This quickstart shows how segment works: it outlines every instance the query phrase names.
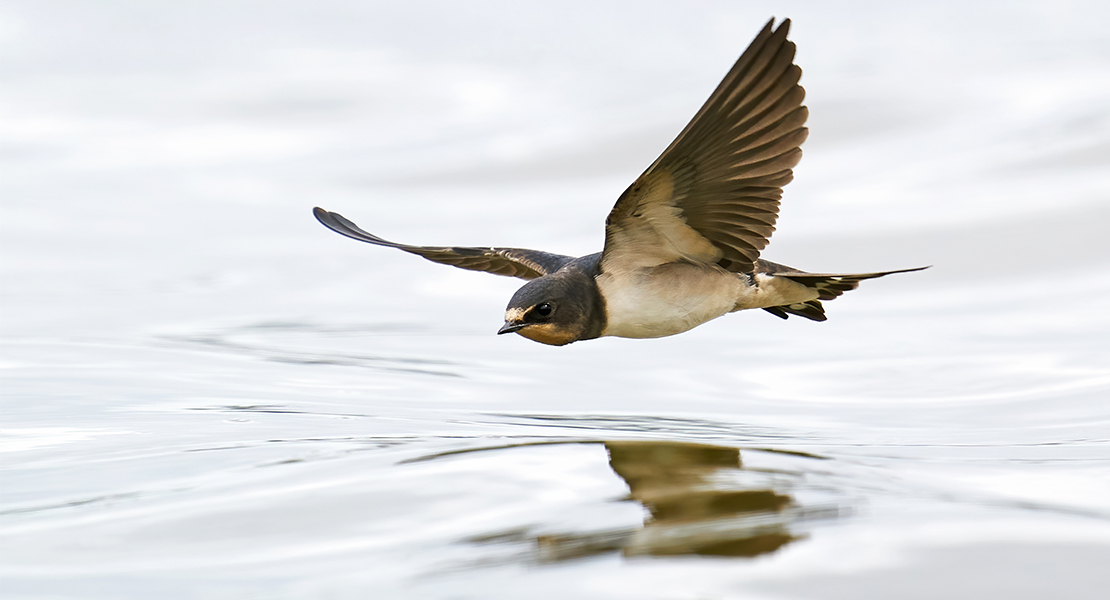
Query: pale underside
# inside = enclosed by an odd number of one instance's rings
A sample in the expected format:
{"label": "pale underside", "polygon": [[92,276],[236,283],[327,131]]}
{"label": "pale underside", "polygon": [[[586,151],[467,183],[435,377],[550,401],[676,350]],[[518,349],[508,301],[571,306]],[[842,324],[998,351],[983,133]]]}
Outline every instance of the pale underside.
{"label": "pale underside", "polygon": [[749,285],[747,276],[735,274],[713,266],[684,263],[667,263],[661,265],[637,268],[625,271],[605,272],[597,277],[598,286],[605,301],[608,320],[601,335],[631,338],[649,338],[669,336],[681,333],[727,313],[745,309],[771,307],[805,302],[818,298],[818,290],[785,278],[756,274],[757,285]]}

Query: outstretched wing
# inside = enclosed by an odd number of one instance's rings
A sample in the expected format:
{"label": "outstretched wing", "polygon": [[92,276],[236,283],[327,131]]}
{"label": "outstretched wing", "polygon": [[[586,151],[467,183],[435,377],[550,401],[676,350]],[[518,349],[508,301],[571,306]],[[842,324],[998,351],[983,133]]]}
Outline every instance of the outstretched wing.
{"label": "outstretched wing", "polygon": [[809,111],[802,105],[805,90],[798,84],[802,70],[793,63],[795,45],[786,39],[790,23],[787,19],[774,31],[769,21],[691,121],[660,157],[622,195],[606,220],[606,240],[601,265],[603,271],[627,269],[681,260],[715,264],[734,272],[750,273],[774,229],[783,187],[792,179],[792,169],[801,158],[800,146],[809,132],[804,126]]}
{"label": "outstretched wing", "polygon": [[366,232],[342,215],[316,207],[313,212],[318,221],[330,229],[349,238],[377,245],[398,249],[421,256],[431,261],[466,269],[525,279],[533,279],[556,271],[574,258],[566,256],[526,249],[506,248],[450,247],[416,246],[395,243]]}

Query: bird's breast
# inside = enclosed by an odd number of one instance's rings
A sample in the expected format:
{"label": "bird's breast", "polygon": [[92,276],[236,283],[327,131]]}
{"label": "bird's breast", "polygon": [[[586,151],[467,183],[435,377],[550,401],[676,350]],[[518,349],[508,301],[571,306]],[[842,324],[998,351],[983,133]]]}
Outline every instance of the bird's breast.
{"label": "bird's breast", "polygon": [[606,326],[601,335],[632,338],[662,337],[681,333],[733,310],[738,297],[747,285],[738,275],[713,267],[681,263],[668,263],[661,265],[615,272],[605,272],[597,277],[597,284],[605,303]]}

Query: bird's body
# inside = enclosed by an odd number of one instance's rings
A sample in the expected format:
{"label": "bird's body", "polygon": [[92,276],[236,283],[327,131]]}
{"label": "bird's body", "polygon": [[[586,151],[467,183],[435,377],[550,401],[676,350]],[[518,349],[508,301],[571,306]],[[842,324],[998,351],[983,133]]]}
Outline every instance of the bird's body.
{"label": "bird's body", "polygon": [[750,287],[743,281],[743,277],[711,265],[671,262],[658,265],[600,274],[596,280],[607,307],[607,323],[602,335],[633,338],[651,338],[668,336],[683,332],[732,311],[743,296],[750,295]]}
{"label": "bird's body", "polygon": [[316,207],[314,213],[321,223],[339,233],[364,242],[401,249],[436,262],[530,280],[511,299],[500,333],[514,332],[543,344],[558,345],[604,336],[651,338],[678,334],[730,312],[758,307],[786,319],[791,314],[819,321],[826,320],[821,300],[831,300],[866,279],[918,269],[857,274],[812,274],[758,258],[774,229],[782,187],[792,179],[792,169],[801,158],[800,146],[807,134],[799,67],[793,64],[794,44],[785,39],[790,25],[787,19],[774,31],[769,21],[694,118],[665,151],[620,197],[606,220],[604,251],[578,258],[525,249],[410,246],[393,243],[363,231],[343,216]]}

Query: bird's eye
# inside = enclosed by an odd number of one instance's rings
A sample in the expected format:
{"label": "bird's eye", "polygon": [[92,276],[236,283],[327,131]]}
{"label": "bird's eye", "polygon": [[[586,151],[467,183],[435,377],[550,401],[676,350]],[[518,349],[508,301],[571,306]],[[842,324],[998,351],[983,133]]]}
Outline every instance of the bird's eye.
{"label": "bird's eye", "polygon": [[545,318],[550,316],[554,312],[554,307],[551,303],[545,302],[540,304],[535,307],[534,312],[537,316]]}

